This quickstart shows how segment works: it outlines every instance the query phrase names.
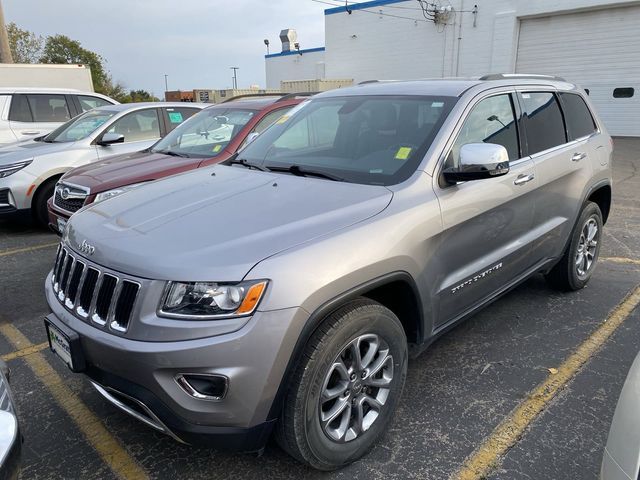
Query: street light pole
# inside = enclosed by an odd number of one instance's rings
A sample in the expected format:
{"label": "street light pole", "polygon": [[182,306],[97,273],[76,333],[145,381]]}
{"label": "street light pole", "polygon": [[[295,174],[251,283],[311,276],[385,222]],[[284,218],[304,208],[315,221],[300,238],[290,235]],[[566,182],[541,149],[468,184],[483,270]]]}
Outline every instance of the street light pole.
{"label": "street light pole", "polygon": [[164,74],[165,84],[165,103],[167,100],[168,82],[168,75],[166,74]]}
{"label": "street light pole", "polygon": [[237,89],[237,70],[239,70],[239,67],[231,67],[229,68],[233,70],[233,85],[234,89]]}
{"label": "street light pole", "polygon": [[8,39],[8,35],[6,29],[4,21],[4,16],[2,8],[2,4],[0,2],[0,63],[13,63],[13,59],[12,57]]}

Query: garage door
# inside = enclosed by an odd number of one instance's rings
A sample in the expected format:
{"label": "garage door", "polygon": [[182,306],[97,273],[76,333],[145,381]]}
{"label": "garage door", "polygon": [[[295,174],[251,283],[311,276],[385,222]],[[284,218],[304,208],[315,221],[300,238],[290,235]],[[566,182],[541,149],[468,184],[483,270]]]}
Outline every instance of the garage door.
{"label": "garage door", "polygon": [[640,6],[631,6],[521,20],[516,65],[516,72],[558,75],[580,85],[587,90],[607,128],[612,135],[629,136],[640,136]]}

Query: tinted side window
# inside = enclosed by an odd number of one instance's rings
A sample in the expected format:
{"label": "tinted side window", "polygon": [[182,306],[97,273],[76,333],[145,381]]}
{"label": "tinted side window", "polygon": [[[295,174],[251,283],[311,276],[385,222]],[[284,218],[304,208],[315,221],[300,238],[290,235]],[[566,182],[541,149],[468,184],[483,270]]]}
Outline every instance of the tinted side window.
{"label": "tinted side window", "polygon": [[79,102],[83,112],[99,107],[107,105],[111,105],[111,103],[101,98],[97,97],[90,96],[86,96],[78,95],[77,98]]}
{"label": "tinted side window", "polygon": [[587,106],[582,98],[578,94],[560,93],[560,96],[563,106],[564,113],[570,140],[586,136],[596,131],[596,125]]}
{"label": "tinted side window", "polygon": [[529,155],[566,143],[565,128],[561,111],[554,94],[549,92],[524,92],[522,95],[524,110],[524,120],[526,128],[528,151]]}
{"label": "tinted side window", "polygon": [[9,119],[10,121],[23,122],[33,122],[33,119],[26,96],[24,95],[13,95],[10,108]]}
{"label": "tinted side window", "polygon": [[64,95],[55,95],[40,94],[36,95],[27,95],[28,102],[35,122],[64,122],[71,118],[67,104],[66,99]]}
{"label": "tinted side window", "polygon": [[173,107],[164,109],[166,118],[167,127],[168,131],[172,130],[185,120],[189,118],[200,110],[193,108]]}
{"label": "tinted side window", "polygon": [[512,103],[509,93],[490,97],[479,102],[465,119],[463,124],[445,164],[445,168],[457,168],[459,164],[459,155],[460,149],[463,145],[473,143],[489,143],[501,145],[505,147],[512,162],[520,157],[517,131]]}
{"label": "tinted side window", "polygon": [[159,138],[160,134],[157,110],[153,109],[142,110],[130,113],[119,119],[108,129],[108,133],[115,133],[124,135],[126,142],[131,142],[155,139]]}

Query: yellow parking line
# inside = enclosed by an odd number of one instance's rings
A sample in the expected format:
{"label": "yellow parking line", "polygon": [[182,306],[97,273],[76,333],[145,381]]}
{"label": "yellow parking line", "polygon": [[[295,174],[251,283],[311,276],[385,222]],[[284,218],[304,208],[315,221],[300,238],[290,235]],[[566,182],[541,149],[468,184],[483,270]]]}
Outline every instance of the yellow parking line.
{"label": "yellow parking line", "polygon": [[23,253],[34,251],[46,248],[57,246],[60,243],[56,242],[57,243],[51,243],[40,245],[22,248],[10,249],[4,251],[0,251],[0,257]]}
{"label": "yellow parking line", "polygon": [[5,361],[9,361],[18,358],[24,357],[41,351],[49,347],[49,342],[44,342],[39,344],[30,346],[4,355],[0,358]]}
{"label": "yellow parking line", "polygon": [[496,427],[492,433],[467,459],[461,468],[449,478],[453,480],[478,480],[486,477],[499,463],[503,455],[516,444],[526,429],[537,417],[555,396],[575,375],[583,364],[587,362],[599,349],[640,303],[640,286],[638,286],[613,310],[602,324],[557,368],[557,372],[551,373],[544,382],[540,384]]}
{"label": "yellow parking line", "polygon": [[[42,353],[34,353],[24,357],[26,363],[38,378],[47,388],[58,404],[63,408],[83,434],[91,445],[117,476],[123,479],[147,479],[148,475],[126,451],[104,426],[98,417],[84,404],[80,398],[71,391],[60,376],[47,361]],[[14,347],[22,350],[33,346],[29,340],[13,325],[6,323],[0,323],[0,331]]]}
{"label": "yellow parking line", "polygon": [[623,257],[602,257],[601,259],[604,261],[615,263],[623,264],[640,265],[640,260]]}

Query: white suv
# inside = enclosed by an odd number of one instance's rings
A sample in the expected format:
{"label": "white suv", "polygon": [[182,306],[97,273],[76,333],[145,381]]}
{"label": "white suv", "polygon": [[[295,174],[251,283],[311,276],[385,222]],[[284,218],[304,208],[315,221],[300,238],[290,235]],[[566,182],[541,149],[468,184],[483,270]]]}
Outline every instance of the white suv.
{"label": "white suv", "polygon": [[108,105],[118,104],[118,102],[106,96],[93,92],[86,92],[70,89],[51,88],[47,89],[37,88],[0,88],[0,145],[8,144],[46,134],[77,115],[93,108]]}

